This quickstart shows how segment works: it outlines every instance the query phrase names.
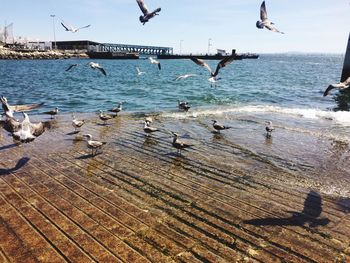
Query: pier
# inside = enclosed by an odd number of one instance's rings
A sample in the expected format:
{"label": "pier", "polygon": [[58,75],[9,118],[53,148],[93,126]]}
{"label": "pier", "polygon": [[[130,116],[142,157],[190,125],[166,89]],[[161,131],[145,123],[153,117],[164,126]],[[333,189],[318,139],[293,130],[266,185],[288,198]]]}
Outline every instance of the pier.
{"label": "pier", "polygon": [[[19,146],[14,145],[11,138],[0,131],[0,262],[3,262],[207,262],[350,262],[350,207],[347,200],[337,200],[310,189],[310,183],[307,175],[301,180],[286,169],[277,166],[238,145],[226,133],[223,139],[212,134],[210,128],[198,119],[178,120],[176,129],[188,128],[205,133],[204,137],[198,138],[193,148],[183,153],[182,157],[175,154],[171,144],[171,137],[165,132],[153,137],[144,137],[140,123],[144,116],[125,114],[113,119],[109,125],[99,125],[100,121],[93,115],[79,115],[89,121],[82,129],[97,139],[108,141],[102,153],[92,158],[80,134],[73,135],[70,116],[59,115],[52,128],[30,144]],[[158,128],[173,129],[175,124],[154,115]],[[282,136],[297,136],[293,131],[281,130]],[[251,137],[255,129],[249,129]],[[262,136],[259,130],[255,137]]]}

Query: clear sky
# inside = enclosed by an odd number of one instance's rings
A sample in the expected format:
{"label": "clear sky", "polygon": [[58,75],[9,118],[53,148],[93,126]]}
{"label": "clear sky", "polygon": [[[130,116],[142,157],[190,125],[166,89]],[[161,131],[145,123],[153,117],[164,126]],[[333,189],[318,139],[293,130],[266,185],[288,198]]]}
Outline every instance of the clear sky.
{"label": "clear sky", "polygon": [[[285,35],[257,29],[254,25],[259,18],[260,0],[145,0],[149,9],[162,8],[160,14],[144,26],[137,20],[141,13],[135,0],[22,0],[10,1],[0,0],[0,24],[13,22],[14,35],[33,39],[48,40],[53,40],[53,30],[51,14],[56,14],[56,40],[81,40],[86,39],[99,42],[167,46],[174,47],[174,52],[179,52],[181,41],[183,53],[196,52],[206,53],[208,49],[208,38],[212,44],[211,49],[212,53],[217,48],[225,49],[229,51],[234,48],[239,52],[250,52],[267,53],[300,51],[305,52],[344,53],[349,34],[350,20],[350,0],[265,0],[269,19],[274,22],[278,29],[285,32]],[[62,20],[77,27],[91,24],[90,28],[84,29],[76,33],[66,32],[60,24]]]}

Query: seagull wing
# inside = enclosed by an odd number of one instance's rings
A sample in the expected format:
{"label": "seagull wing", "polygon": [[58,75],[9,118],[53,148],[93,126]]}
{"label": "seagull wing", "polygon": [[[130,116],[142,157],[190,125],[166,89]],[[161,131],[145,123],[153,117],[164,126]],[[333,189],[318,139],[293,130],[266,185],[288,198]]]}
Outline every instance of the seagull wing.
{"label": "seagull wing", "polygon": [[32,110],[40,107],[45,104],[43,103],[40,103],[38,104],[19,105],[14,105],[8,107],[15,112],[31,111]]}
{"label": "seagull wing", "polygon": [[144,15],[148,15],[149,13],[149,11],[143,0],[136,0],[141,10]]}
{"label": "seagull wing", "polygon": [[92,25],[86,25],[88,26],[84,26],[76,29],[77,31],[81,29],[90,27]]}
{"label": "seagull wing", "polygon": [[161,70],[161,65],[159,61],[158,64],[158,69]]}
{"label": "seagull wing", "polygon": [[2,102],[2,107],[5,113],[10,111],[10,109],[11,111],[10,106],[7,101],[6,98],[5,99],[2,95],[0,98],[1,104]]}
{"label": "seagull wing", "polygon": [[140,74],[141,72],[139,68],[137,67],[136,66],[137,73]]}
{"label": "seagull wing", "polygon": [[6,131],[11,133],[16,132],[20,129],[21,125],[20,122],[19,122],[13,118],[9,118],[9,117],[5,120],[0,120],[0,126],[2,126]]}
{"label": "seagull wing", "polygon": [[209,65],[203,60],[195,58],[191,58],[192,61],[198,65],[204,67],[212,74],[212,71]]}
{"label": "seagull wing", "polygon": [[268,30],[279,33],[284,34],[284,32],[279,31],[271,22],[263,25],[268,29]]}
{"label": "seagull wing", "polygon": [[218,75],[220,69],[228,65],[233,62],[234,58],[235,57],[232,56],[225,58],[219,62],[214,73],[211,75],[214,77]]}
{"label": "seagull wing", "polygon": [[77,64],[73,64],[69,66],[65,71],[69,71],[70,70],[74,67],[78,65]]}
{"label": "seagull wing", "polygon": [[98,68],[103,74],[103,75],[107,76],[107,74],[105,70],[101,67],[98,67]]}
{"label": "seagull wing", "polygon": [[263,1],[260,8],[260,18],[262,22],[268,19],[267,17],[267,13],[265,3],[265,1]]}
{"label": "seagull wing", "polygon": [[41,122],[34,124],[31,123],[30,128],[31,133],[36,137],[40,136],[43,133],[48,129],[50,129],[52,126],[51,122],[47,121],[48,122]]}
{"label": "seagull wing", "polygon": [[345,86],[349,86],[350,84],[350,77],[349,77],[343,82]]}
{"label": "seagull wing", "polygon": [[67,24],[65,24],[62,20],[61,24],[66,30],[67,31],[73,31],[74,29],[74,28]]}

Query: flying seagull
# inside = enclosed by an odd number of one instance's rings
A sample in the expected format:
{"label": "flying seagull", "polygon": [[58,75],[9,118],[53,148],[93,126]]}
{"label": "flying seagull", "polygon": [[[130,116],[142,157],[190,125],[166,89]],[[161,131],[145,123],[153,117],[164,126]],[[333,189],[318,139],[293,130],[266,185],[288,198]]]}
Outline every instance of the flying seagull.
{"label": "flying seagull", "polygon": [[55,117],[54,116],[58,114],[59,110],[57,106],[56,108],[50,111],[43,112],[43,114],[46,114],[51,115],[51,119]]}
{"label": "flying seagull", "polygon": [[223,125],[218,123],[216,120],[212,120],[213,122],[213,127],[219,134],[221,130],[229,129],[233,127]]}
{"label": "flying seagull", "polygon": [[158,69],[161,70],[161,66],[160,62],[151,57],[149,57],[150,63],[153,64],[157,64],[158,65]]}
{"label": "flying seagull", "polygon": [[217,76],[219,72],[220,69],[227,66],[228,65],[233,62],[234,58],[234,56],[230,56],[221,60],[218,64],[216,68],[215,72],[213,72],[209,65],[203,60],[201,59],[195,58],[191,58],[192,61],[198,65],[203,67],[207,69],[210,72],[211,76],[208,80],[211,82],[214,82],[220,79]]}
{"label": "flying seagull", "polygon": [[74,127],[75,131],[78,131],[76,130],[80,128],[85,124],[85,120],[77,120],[75,116],[76,115],[71,116],[73,117],[72,122],[72,126]]}
{"label": "flying seagull", "polygon": [[187,103],[189,102],[183,101],[178,100],[178,108],[181,110],[183,110],[187,112],[190,108],[190,105]]}
{"label": "flying seagull", "polygon": [[146,73],[141,71],[139,71],[141,70],[137,67],[136,66],[137,75],[141,75]]}
{"label": "flying seagull", "polygon": [[285,33],[280,31],[274,26],[274,23],[270,21],[267,17],[267,13],[265,3],[265,1],[263,1],[260,8],[260,17],[261,21],[257,21],[256,23],[256,27],[260,29],[262,29],[265,27],[269,30],[275,32],[283,34]]}
{"label": "flying seagull", "polygon": [[150,126],[150,122],[146,121],[144,121],[144,129],[143,129],[146,134],[148,135],[154,132],[160,131],[156,128],[154,127],[152,127]]}
{"label": "flying seagull", "polygon": [[65,29],[67,31],[71,31],[69,32],[75,33],[79,30],[81,29],[90,27],[91,25],[84,26],[79,28],[75,28],[72,26],[67,24],[62,21],[61,24]]}
{"label": "flying seagull", "polygon": [[0,98],[4,112],[3,116],[4,115],[6,115],[8,117],[13,117],[14,112],[17,112],[30,111],[37,108],[41,107],[44,103],[35,104],[19,105],[9,105],[9,104],[6,97],[2,96]]}
{"label": "flying seagull", "polygon": [[93,156],[97,154],[98,149],[100,149],[104,144],[105,146],[106,142],[102,142],[94,140],[92,140],[92,135],[88,134],[84,134],[86,135],[82,135],[87,138],[87,144],[88,148],[92,150],[92,154]]}
{"label": "flying seagull", "polygon": [[175,80],[176,81],[189,78],[189,77],[198,76],[195,74],[186,74],[178,76],[177,76]]}
{"label": "flying seagull", "polygon": [[14,140],[19,141],[23,143],[28,143],[35,140],[35,138],[41,135],[47,129],[51,127],[51,123],[49,122],[40,122],[35,124],[31,123],[29,118],[27,114],[23,112],[24,119],[23,120],[19,125],[17,130],[12,133]]}
{"label": "flying seagull", "polygon": [[93,69],[97,69],[101,71],[103,75],[107,76],[107,74],[103,67],[101,67],[98,63],[92,62],[91,61],[88,65]]}
{"label": "flying seagull", "polygon": [[266,138],[271,138],[272,133],[275,128],[273,126],[271,121],[267,121],[269,122],[266,122],[266,126],[265,129],[267,133],[266,134]]}
{"label": "flying seagull", "polygon": [[161,10],[161,8],[158,8],[151,12],[149,10],[146,5],[145,6],[144,0],[136,0],[141,10],[144,15],[139,17],[140,22],[144,24],[143,25],[149,21],[149,19],[153,18],[155,15],[159,15],[156,13],[159,13]]}
{"label": "flying seagull", "polygon": [[173,137],[173,139],[172,146],[177,149],[177,153],[181,155],[181,150],[186,149],[184,148],[188,148],[194,146],[178,139],[178,134],[173,132],[172,131]]}
{"label": "flying seagull", "polygon": [[72,64],[64,71],[69,71],[70,70],[74,67],[78,66],[78,64]]}
{"label": "flying seagull", "polygon": [[350,77],[348,77],[345,81],[338,83],[329,85],[328,87],[325,91],[323,95],[323,96],[327,96],[332,89],[337,89],[341,90],[346,89],[350,87]]}

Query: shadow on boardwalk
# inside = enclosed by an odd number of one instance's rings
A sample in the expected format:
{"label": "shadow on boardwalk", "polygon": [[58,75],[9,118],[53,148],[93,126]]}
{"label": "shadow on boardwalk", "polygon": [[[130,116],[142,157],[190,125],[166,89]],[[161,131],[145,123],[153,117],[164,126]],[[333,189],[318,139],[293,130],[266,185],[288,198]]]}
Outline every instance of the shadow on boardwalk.
{"label": "shadow on boardwalk", "polygon": [[19,170],[24,166],[25,166],[30,159],[31,158],[26,157],[22,157],[24,158],[19,159],[17,163],[14,168],[4,169],[0,168],[0,176],[7,175],[13,172],[15,172]]}

